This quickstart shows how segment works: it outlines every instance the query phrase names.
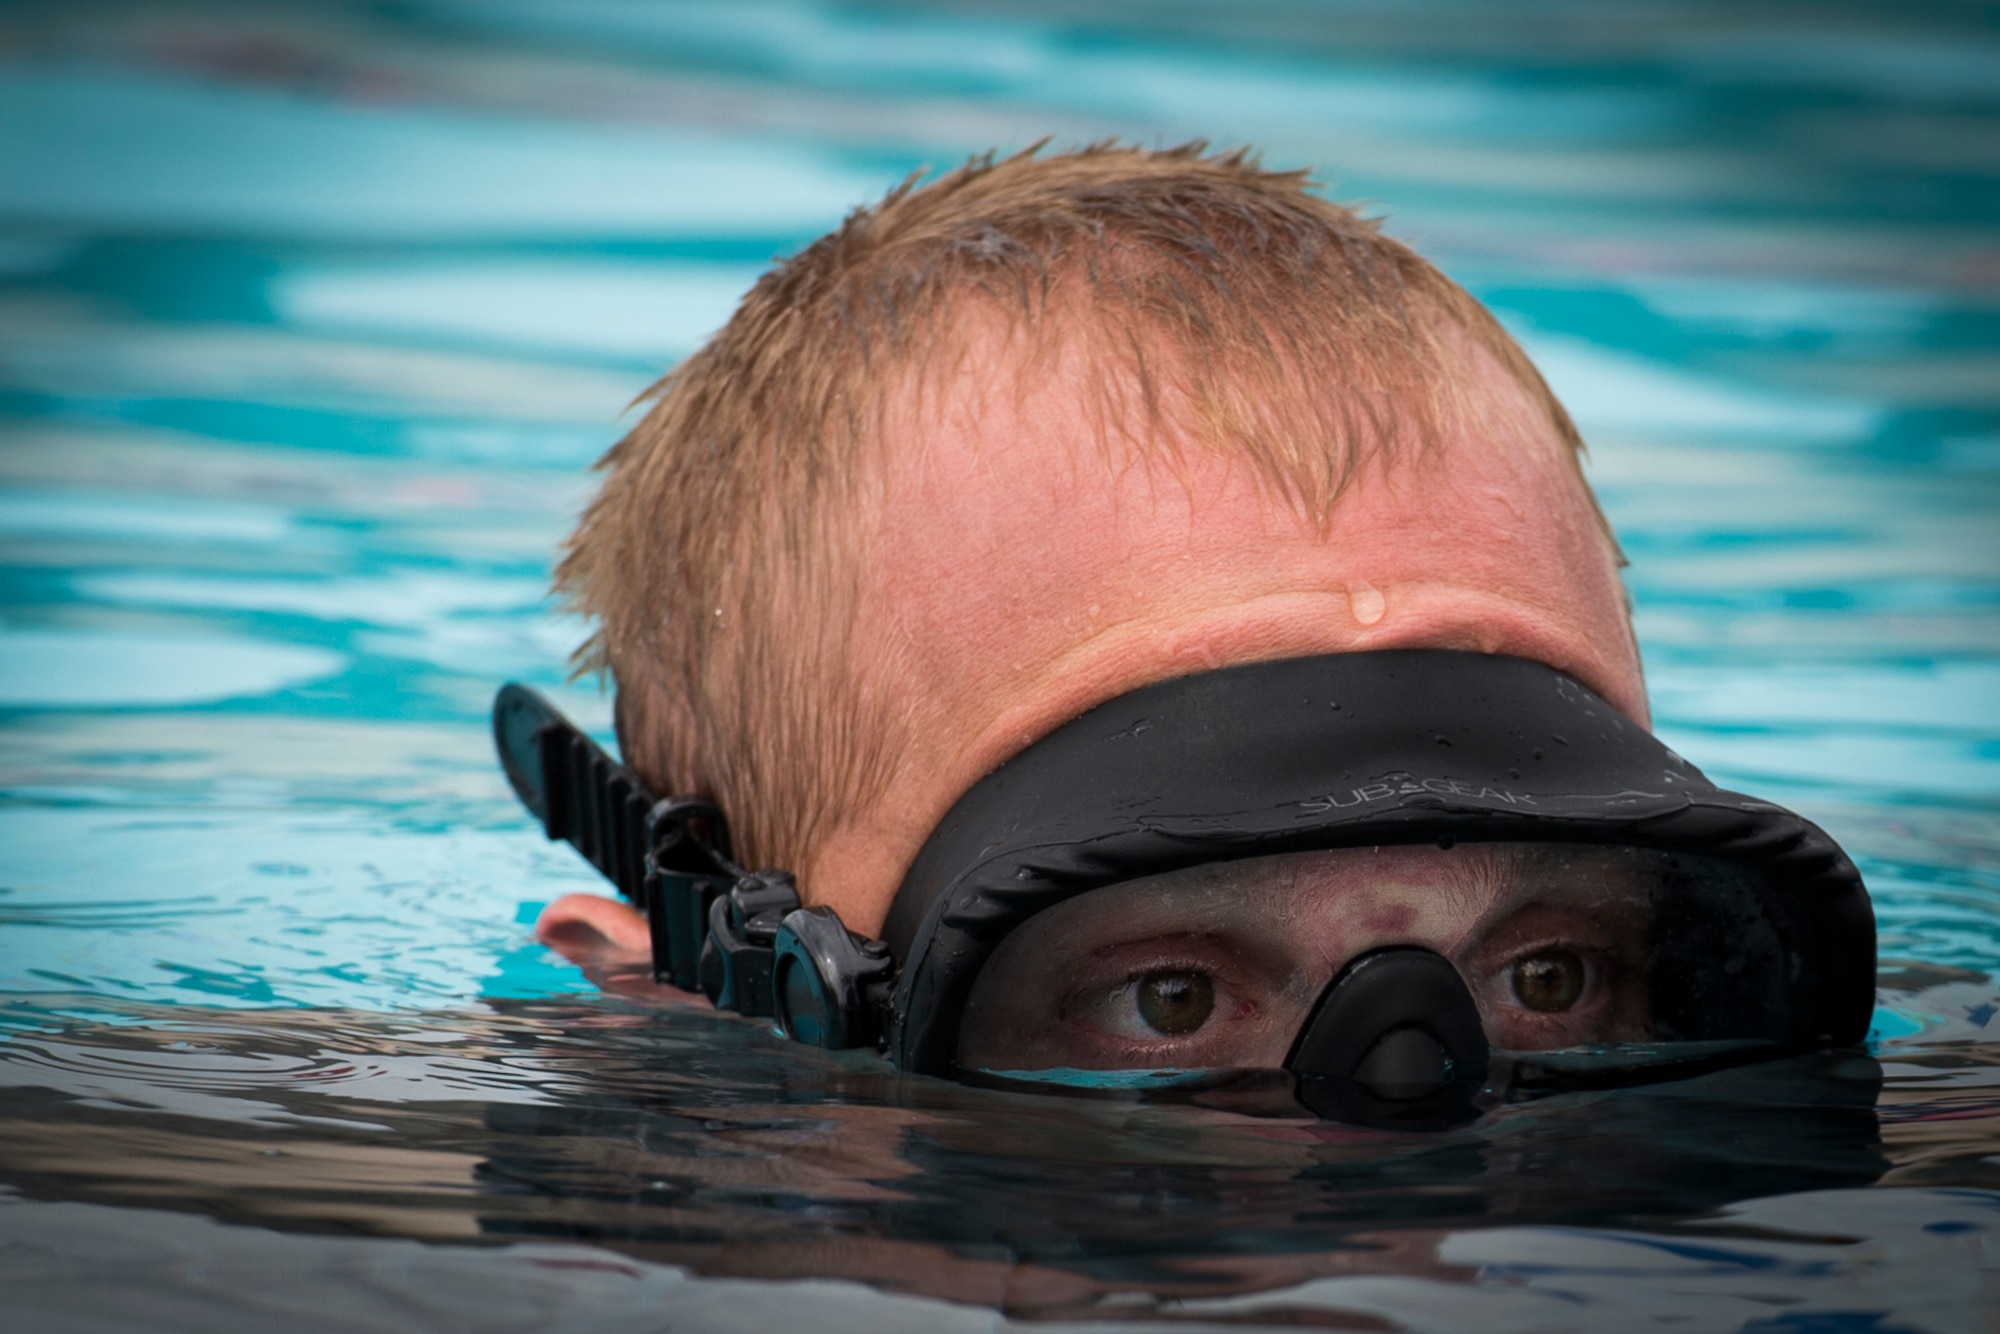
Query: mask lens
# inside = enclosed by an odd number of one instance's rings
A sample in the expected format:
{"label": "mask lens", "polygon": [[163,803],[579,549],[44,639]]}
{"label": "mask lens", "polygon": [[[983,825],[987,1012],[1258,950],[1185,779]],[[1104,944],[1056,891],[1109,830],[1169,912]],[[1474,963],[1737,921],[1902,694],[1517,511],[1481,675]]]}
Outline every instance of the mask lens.
{"label": "mask lens", "polygon": [[960,1068],[1017,1078],[1040,1071],[1281,1068],[1335,974],[1370,951],[1405,945],[1432,951],[1458,970],[1494,1050],[1533,1052],[1684,1042],[1793,1041],[1800,979],[1799,914],[1757,874],[1714,858],[1628,847],[1554,844],[1461,844],[1328,850],[1197,866],[1093,890],[1037,914],[1001,941],[975,982],[960,1030]]}

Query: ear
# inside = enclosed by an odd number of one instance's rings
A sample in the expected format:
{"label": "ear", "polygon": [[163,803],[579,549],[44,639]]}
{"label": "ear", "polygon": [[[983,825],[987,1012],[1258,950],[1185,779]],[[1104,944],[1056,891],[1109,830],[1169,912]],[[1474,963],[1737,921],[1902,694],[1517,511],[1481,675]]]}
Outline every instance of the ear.
{"label": "ear", "polygon": [[598,894],[565,894],[544,909],[535,927],[535,938],[583,969],[587,976],[603,990],[670,1001],[702,1000],[699,996],[653,982],[650,929],[644,917],[627,904]]}
{"label": "ear", "polygon": [[535,927],[536,939],[582,967],[650,962],[650,936],[646,920],[629,905],[598,894],[567,894],[544,908]]}

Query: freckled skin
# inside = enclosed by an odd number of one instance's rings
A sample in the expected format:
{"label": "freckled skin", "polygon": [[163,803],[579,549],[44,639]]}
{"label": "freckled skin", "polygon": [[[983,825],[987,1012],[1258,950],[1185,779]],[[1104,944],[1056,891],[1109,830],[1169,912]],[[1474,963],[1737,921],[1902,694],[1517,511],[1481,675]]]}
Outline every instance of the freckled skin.
{"label": "freckled skin", "polygon": [[[1611,548],[1553,425],[1534,422],[1524,393],[1488,362],[1469,371],[1474,399],[1496,405],[1478,429],[1361,470],[1322,528],[1273,493],[1248,465],[1201,446],[1185,447],[1180,465],[1135,463],[1094,437],[1081,370],[1061,363],[1021,396],[1007,388],[1002,341],[987,338],[924,414],[889,415],[878,492],[862,515],[870,572],[854,618],[859,661],[876,664],[878,688],[903,710],[911,742],[880,798],[854,812],[796,867],[807,901],[832,905],[855,931],[878,934],[903,873],[930,832],[965,789],[1021,748],[1092,706],[1154,681],[1227,665],[1324,653],[1418,647],[1466,649],[1531,657],[1576,676],[1638,722],[1648,721],[1640,665]],[[645,925],[625,906],[571,895],[546,910],[537,934],[556,948],[604,969],[647,952]]]}

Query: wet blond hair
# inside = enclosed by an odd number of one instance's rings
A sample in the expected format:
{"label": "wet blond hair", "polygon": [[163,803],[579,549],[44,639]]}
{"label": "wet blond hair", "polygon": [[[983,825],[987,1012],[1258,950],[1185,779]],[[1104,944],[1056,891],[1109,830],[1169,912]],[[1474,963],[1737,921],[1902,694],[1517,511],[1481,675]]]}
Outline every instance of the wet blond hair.
{"label": "wet blond hair", "polygon": [[1072,152],[980,158],[923,186],[913,177],[759,279],[721,331],[649,390],[650,411],[599,463],[608,476],[565,548],[556,587],[598,627],[576,658],[579,670],[612,673],[624,756],[657,791],[713,795],[731,815],[740,853],[750,864],[804,865],[817,841],[884,790],[903,744],[894,702],[872,694],[850,621],[866,566],[857,520],[886,414],[916,387],[960,367],[975,307],[1006,320],[1019,393],[1033,389],[1025,367],[1081,342],[1096,362],[1094,419],[1144,456],[1207,446],[1245,459],[1279,495],[1319,521],[1370,455],[1424,444],[1468,417],[1464,347],[1481,347],[1523,386],[1561,439],[1580,449],[1573,425],[1520,349],[1478,302],[1368,218],[1311,194],[1306,173],[1263,170],[1247,152],[1209,153],[1200,144],[1155,151],[1101,143]]}

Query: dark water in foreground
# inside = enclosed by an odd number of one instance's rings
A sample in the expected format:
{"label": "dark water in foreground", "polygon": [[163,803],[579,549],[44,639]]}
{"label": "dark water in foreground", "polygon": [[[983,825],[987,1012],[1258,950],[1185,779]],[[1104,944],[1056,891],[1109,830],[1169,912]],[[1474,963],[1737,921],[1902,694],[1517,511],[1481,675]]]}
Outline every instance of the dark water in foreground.
{"label": "dark water in foreground", "polygon": [[[837,3],[832,0],[71,0],[0,5],[0,1331],[987,1330],[1007,1323],[1442,1330],[1955,1331],[2000,1325],[2000,26],[1975,0],[1516,0]],[[1847,844],[1870,881],[1882,927],[1881,1001],[1868,1051],[1639,1090],[1513,1106],[1460,1133],[1398,1140],[1203,1107],[967,1090],[778,1045],[752,1023],[601,998],[528,936],[540,907],[593,877],[533,833],[494,769],[483,716],[500,679],[528,680],[601,727],[605,701],[562,677],[582,629],[547,603],[548,563],[632,397],[717,325],[756,273],[910,171],[1040,139],[1251,142],[1372,210],[1491,306],[1537,359],[1591,441],[1590,474],[1621,537],[1661,735],[1721,782],[1795,805]]]}
{"label": "dark water in foreground", "polygon": [[[322,1010],[220,1014],[115,1005],[90,1024],[14,1032],[0,1076],[0,1280],[50,1327],[367,1328],[763,1329],[797,1319],[825,1329],[990,1328],[996,1316],[1041,1322],[1487,1329],[1963,1329],[1992,1314],[2000,1249],[2000,1056],[1990,1044],[1945,1040],[1774,1064],[1615,1094],[1569,1095],[1502,1110],[1467,1132],[1403,1137],[1119,1098],[1023,1096],[895,1075],[869,1056],[806,1053],[739,1019],[595,999],[509,1002],[405,1018]],[[1904,1003],[1958,1007],[1970,983],[1948,980]]]}

